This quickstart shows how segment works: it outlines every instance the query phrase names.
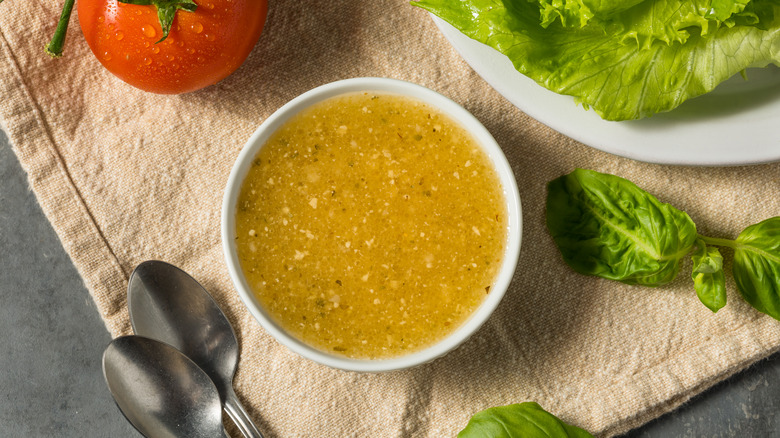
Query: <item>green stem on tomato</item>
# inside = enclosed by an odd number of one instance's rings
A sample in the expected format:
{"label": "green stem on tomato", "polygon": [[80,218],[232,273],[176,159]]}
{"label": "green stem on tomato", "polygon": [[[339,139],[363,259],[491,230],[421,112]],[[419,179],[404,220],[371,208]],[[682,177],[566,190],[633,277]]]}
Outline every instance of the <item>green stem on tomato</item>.
{"label": "green stem on tomato", "polygon": [[46,53],[53,57],[61,57],[66,34],[71,14],[75,1],[76,0],[65,0],[62,13],[59,20],[58,24],[52,39],[45,49]]}
{"label": "green stem on tomato", "polygon": [[730,247],[728,248],[734,249],[738,246],[737,242],[733,240],[719,238],[715,238],[704,236],[699,234],[698,237],[699,238],[709,245]]}

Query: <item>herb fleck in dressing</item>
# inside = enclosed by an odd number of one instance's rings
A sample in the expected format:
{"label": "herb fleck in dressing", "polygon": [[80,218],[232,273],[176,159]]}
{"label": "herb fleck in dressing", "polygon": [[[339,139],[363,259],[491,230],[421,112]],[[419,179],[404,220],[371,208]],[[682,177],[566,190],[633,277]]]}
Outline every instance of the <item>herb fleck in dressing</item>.
{"label": "herb fleck in dressing", "polygon": [[486,154],[461,126],[436,109],[420,101],[396,95],[361,93],[335,97],[308,108],[283,125],[260,151],[243,184],[238,202],[236,243],[243,271],[261,304],[282,328],[317,349],[354,358],[389,358],[417,351],[437,342],[459,327],[484,300],[499,270],[506,243],[507,215],[501,184]]}

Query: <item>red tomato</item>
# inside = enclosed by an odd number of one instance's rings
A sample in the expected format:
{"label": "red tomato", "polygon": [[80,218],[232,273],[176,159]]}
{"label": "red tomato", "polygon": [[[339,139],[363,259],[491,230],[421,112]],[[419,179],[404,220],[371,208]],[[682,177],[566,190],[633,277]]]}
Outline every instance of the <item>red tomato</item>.
{"label": "red tomato", "polygon": [[169,35],[164,41],[157,43],[163,36],[161,25],[158,20],[156,7],[119,3],[115,0],[78,0],[78,17],[85,39],[98,60],[112,73],[129,84],[146,91],[163,94],[177,94],[197,90],[220,81],[238,68],[249,54],[259,38],[266,18],[267,0],[196,0],[197,8],[194,12],[177,10]]}

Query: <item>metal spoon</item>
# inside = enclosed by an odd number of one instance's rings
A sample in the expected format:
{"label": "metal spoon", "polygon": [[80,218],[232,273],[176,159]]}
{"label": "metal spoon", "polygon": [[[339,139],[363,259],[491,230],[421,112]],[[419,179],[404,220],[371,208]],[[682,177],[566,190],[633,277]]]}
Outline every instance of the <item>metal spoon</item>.
{"label": "metal spoon", "polygon": [[192,277],[177,267],[161,261],[147,261],[139,265],[130,276],[128,291],[128,304],[131,322],[136,334],[159,340],[171,345],[186,355],[209,375],[217,388],[225,410],[244,435],[249,438],[263,438],[236,396],[232,384],[239,357],[238,343],[231,325],[217,304],[205,289]]}
{"label": "metal spoon", "polygon": [[173,347],[154,340],[138,336],[125,336],[113,340],[106,349],[103,356],[103,372],[110,391],[122,412],[132,425],[147,438],[204,438],[227,437],[222,422],[222,409],[218,391],[208,375],[193,362]]}

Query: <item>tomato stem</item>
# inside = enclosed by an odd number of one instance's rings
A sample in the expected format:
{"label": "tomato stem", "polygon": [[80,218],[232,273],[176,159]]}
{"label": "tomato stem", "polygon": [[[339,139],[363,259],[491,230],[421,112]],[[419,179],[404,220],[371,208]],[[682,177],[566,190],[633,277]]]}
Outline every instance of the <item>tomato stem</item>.
{"label": "tomato stem", "polygon": [[45,49],[46,53],[53,57],[61,57],[66,34],[71,14],[75,1],[76,0],[65,0],[62,13],[59,20],[58,24],[52,39]]}

